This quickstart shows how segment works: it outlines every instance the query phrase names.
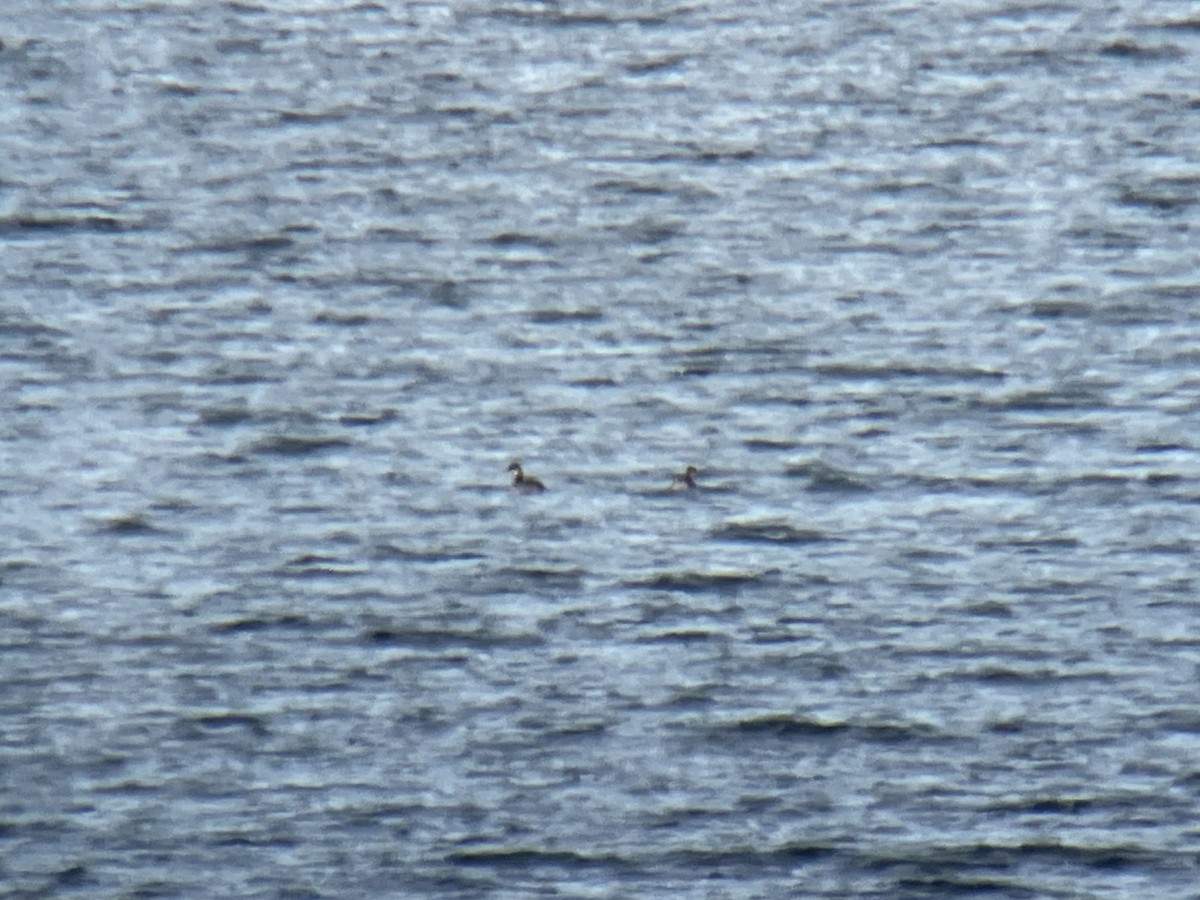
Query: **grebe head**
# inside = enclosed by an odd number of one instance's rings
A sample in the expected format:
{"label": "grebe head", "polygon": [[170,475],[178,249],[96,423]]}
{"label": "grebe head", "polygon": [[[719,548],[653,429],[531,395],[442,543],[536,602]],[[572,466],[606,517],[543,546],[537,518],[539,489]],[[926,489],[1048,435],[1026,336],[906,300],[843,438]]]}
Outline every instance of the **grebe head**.
{"label": "grebe head", "polygon": [[507,471],[511,472],[520,473],[522,472],[522,466],[520,461],[515,459],[507,466]]}

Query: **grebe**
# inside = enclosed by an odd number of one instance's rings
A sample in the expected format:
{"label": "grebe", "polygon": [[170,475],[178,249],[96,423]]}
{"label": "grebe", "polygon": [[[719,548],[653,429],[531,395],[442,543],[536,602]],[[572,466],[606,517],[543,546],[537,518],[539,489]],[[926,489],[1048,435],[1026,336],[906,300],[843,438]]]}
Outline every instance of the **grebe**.
{"label": "grebe", "polygon": [[514,460],[508,466],[507,471],[514,472],[512,486],[515,490],[524,493],[538,493],[546,490],[545,486],[542,481],[535,477],[527,477],[524,473],[520,461]]}
{"label": "grebe", "polygon": [[695,489],[699,487],[695,479],[699,469],[689,464],[682,475],[676,475],[673,479],[672,488],[676,490],[686,490]]}

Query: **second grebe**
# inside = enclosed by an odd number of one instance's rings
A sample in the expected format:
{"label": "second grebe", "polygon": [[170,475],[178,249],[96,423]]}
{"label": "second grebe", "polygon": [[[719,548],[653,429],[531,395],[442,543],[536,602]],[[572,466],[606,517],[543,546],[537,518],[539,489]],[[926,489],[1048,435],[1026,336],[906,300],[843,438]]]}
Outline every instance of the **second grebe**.
{"label": "second grebe", "polygon": [[689,464],[682,475],[676,475],[673,480],[672,487],[677,490],[686,490],[695,489],[699,487],[694,477],[698,474],[698,468]]}
{"label": "second grebe", "polygon": [[538,478],[525,475],[519,460],[513,460],[506,469],[514,473],[512,487],[521,493],[538,493],[546,490],[545,485]]}

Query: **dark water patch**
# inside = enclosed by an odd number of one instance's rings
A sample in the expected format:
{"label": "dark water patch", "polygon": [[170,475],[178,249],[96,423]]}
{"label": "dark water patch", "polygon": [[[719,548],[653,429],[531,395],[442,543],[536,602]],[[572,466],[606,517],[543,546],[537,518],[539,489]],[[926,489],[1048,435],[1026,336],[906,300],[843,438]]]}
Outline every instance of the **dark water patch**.
{"label": "dark water patch", "polygon": [[313,624],[312,620],[305,616],[295,615],[281,615],[266,617],[245,617],[212,624],[207,628],[210,633],[219,635],[230,634],[258,633],[263,631],[286,630],[309,630]]}
{"label": "dark water patch", "polygon": [[503,581],[511,580],[514,585],[527,584],[563,589],[580,589],[587,572],[583,569],[575,567],[559,568],[540,566],[519,566],[501,569],[497,574]]}
{"label": "dark water patch", "polygon": [[937,898],[942,897],[970,897],[1003,898],[1007,900],[1027,900],[1032,897],[1038,900],[1049,900],[1049,896],[1042,891],[1025,887],[1013,879],[982,876],[943,875],[939,876],[901,877],[892,882],[891,890],[898,892],[897,896],[908,898],[919,897]]}
{"label": "dark water patch", "polygon": [[376,317],[369,313],[358,312],[360,313],[332,311],[323,311],[313,315],[312,322],[319,325],[328,325],[340,327],[360,327],[370,325],[378,321]]}
{"label": "dark water patch", "polygon": [[1011,593],[1021,596],[1038,598],[1043,597],[1080,602],[1099,603],[1109,602],[1110,597],[1096,591],[1096,582],[1091,580],[1075,581],[1063,578],[1049,578],[1041,580],[1017,581],[1011,587]]}
{"label": "dark water patch", "polygon": [[323,124],[331,122],[340,122],[346,120],[352,114],[344,108],[332,108],[327,110],[303,110],[295,109],[281,110],[277,115],[277,123],[281,125],[292,125]]}
{"label": "dark water patch", "polygon": [[1064,236],[1081,245],[1091,245],[1103,250],[1116,251],[1133,251],[1142,246],[1143,238],[1134,230],[1123,230],[1117,227],[1096,225],[1077,225],[1064,230]]}
{"label": "dark water patch", "polygon": [[600,180],[592,185],[592,189],[598,192],[609,192],[625,194],[635,196],[672,196],[678,191],[658,182],[649,182],[632,179],[618,178]]}
{"label": "dark water patch", "polygon": [[378,544],[373,549],[372,558],[378,560],[397,559],[418,562],[428,562],[435,563],[479,560],[487,557],[483,554],[469,550],[443,549],[434,547],[422,548],[408,548],[387,544]]}
{"label": "dark water patch", "polygon": [[918,146],[934,149],[952,150],[959,149],[974,149],[997,146],[995,141],[975,134],[967,133],[952,133],[942,137],[936,137],[921,142]]}
{"label": "dark water patch", "polygon": [[726,352],[723,348],[705,347],[684,351],[673,355],[672,376],[684,378],[713,376],[721,372],[726,366]]}
{"label": "dark water patch", "polygon": [[471,631],[443,629],[408,629],[376,628],[364,632],[363,641],[371,645],[434,651],[459,650],[524,649],[543,646],[545,642],[541,635],[516,633],[509,634],[479,630]]}
{"label": "dark water patch", "polygon": [[309,436],[289,434],[280,434],[265,438],[251,445],[250,452],[262,455],[303,456],[317,454],[328,450],[348,447],[353,444],[349,439],[338,436]]}
{"label": "dark water patch", "polygon": [[195,97],[205,92],[206,88],[194,83],[188,83],[172,79],[166,79],[158,82],[158,91],[166,96],[189,98]]}
{"label": "dark water patch", "polygon": [[435,305],[448,309],[465,310],[470,306],[471,298],[471,292],[469,286],[457,281],[444,279],[423,287],[419,285],[414,288],[420,293],[424,293],[428,300]]}
{"label": "dark water patch", "polygon": [[162,533],[162,529],[154,525],[148,517],[139,512],[115,516],[104,520],[100,524],[100,529],[110,534],[130,536],[147,535]]}
{"label": "dark water patch", "polygon": [[1171,30],[1200,33],[1200,15],[1194,15],[1183,18],[1167,20],[1157,24],[1156,27],[1166,30]]}
{"label": "dark water patch", "polygon": [[189,513],[202,509],[201,505],[192,500],[181,497],[165,497],[154,500],[149,504],[149,508],[156,511],[171,513]]}
{"label": "dark water patch", "polygon": [[282,383],[285,379],[272,361],[265,358],[225,359],[199,380],[202,384],[218,386],[239,386]]}
{"label": "dark water patch", "polygon": [[1120,204],[1137,208],[1145,208],[1164,213],[1180,213],[1200,201],[1200,176],[1184,176],[1164,177],[1151,179],[1142,184],[1128,184],[1120,187],[1117,199]]}
{"label": "dark water patch", "polygon": [[834,362],[814,365],[813,370],[819,374],[849,380],[931,379],[958,382],[968,381],[1002,381],[1006,376],[1004,372],[988,368],[948,366],[944,367],[895,362],[878,365]]}
{"label": "dark water patch", "polygon": [[711,849],[681,849],[650,857],[656,868],[664,864],[697,873],[703,872],[708,879],[719,879],[743,872],[756,873],[765,870],[791,872],[795,867],[818,862],[842,854],[841,850],[835,846],[821,843],[790,842],[766,848],[751,847]]}
{"label": "dark water patch", "polygon": [[352,412],[343,414],[338,418],[339,424],[350,427],[366,427],[395,421],[400,417],[397,410],[393,408],[387,408],[374,412]]}
{"label": "dark water patch", "polygon": [[942,563],[955,561],[961,559],[964,555],[956,551],[949,551],[938,548],[924,547],[913,547],[905,550],[900,554],[900,558],[906,561],[917,563]]}
{"label": "dark water patch", "polygon": [[1021,814],[1056,815],[1076,815],[1093,809],[1097,803],[1093,798],[1079,797],[1028,797],[987,804],[985,811],[1005,812]]}
{"label": "dark water patch", "polygon": [[805,544],[832,540],[829,536],[819,530],[798,528],[780,519],[765,519],[763,520],[730,520],[709,530],[708,537],[714,540],[744,543],[797,544]]}
{"label": "dark water patch", "polygon": [[[1137,546],[1137,552],[1153,555],[1178,556],[1190,556],[1194,554],[1197,548],[1193,539],[1189,537],[1180,537],[1173,540],[1153,541]],[[1164,591],[1187,593],[1192,590],[1192,582],[1190,578],[1182,578],[1164,582],[1161,586]],[[1155,605],[1156,601],[1151,601],[1151,606]],[[1166,602],[1173,603],[1176,601],[1172,600]]]}
{"label": "dark water patch", "polygon": [[520,248],[524,247],[542,250],[549,250],[557,247],[557,242],[550,238],[535,234],[522,232],[503,232],[494,235],[487,239],[489,243],[497,247],[510,248]]}
{"label": "dark water patch", "polygon": [[570,379],[565,382],[568,386],[586,388],[608,388],[617,387],[619,383],[616,379],[610,376],[587,376],[579,378]]}
{"label": "dark water patch", "polygon": [[1166,733],[1192,735],[1200,735],[1200,711],[1187,708],[1170,708],[1134,720],[1139,732],[1154,734]]}
{"label": "dark water patch", "polygon": [[624,65],[624,70],[633,75],[643,75],[677,69],[691,57],[686,53],[669,53],[663,55],[629,62]]}
{"label": "dark water patch", "polygon": [[646,635],[638,635],[637,643],[686,644],[702,643],[726,637],[723,633],[714,630],[694,628],[674,629]]}
{"label": "dark water patch", "polygon": [[731,721],[711,728],[714,736],[733,737],[778,738],[786,740],[844,738],[862,742],[891,744],[912,741],[924,741],[939,737],[938,732],[930,726],[918,724],[865,722],[857,723],[843,721],[825,722],[793,714],[766,714]]}
{"label": "dark water patch", "polygon": [[1168,472],[1150,472],[1145,475],[1144,480],[1147,485],[1152,486],[1169,485],[1178,483],[1185,480],[1184,476],[1178,473]]}
{"label": "dark water patch", "polygon": [[1149,45],[1127,38],[1123,38],[1107,43],[1100,48],[1101,55],[1118,59],[1141,62],[1156,62],[1166,60],[1177,60],[1185,57],[1186,53],[1183,48],[1172,44],[1163,44]]}
{"label": "dark water patch", "polygon": [[1010,619],[1016,616],[1011,606],[1001,601],[992,600],[969,604],[962,609],[966,614],[982,617],[1002,619]]}
{"label": "dark water patch", "polygon": [[450,864],[464,866],[481,866],[500,869],[544,869],[571,870],[590,869],[619,870],[632,868],[631,863],[622,856],[607,854],[588,854],[574,851],[531,848],[481,848],[470,850],[460,850],[446,854],[444,860]]}
{"label": "dark water patch", "polygon": [[263,235],[250,237],[231,237],[179,248],[180,252],[223,254],[248,254],[254,258],[291,249],[296,245],[295,239],[282,235]]}
{"label": "dark water patch", "polygon": [[[37,576],[48,577],[52,575],[53,570],[44,568],[39,564],[30,560],[8,560],[0,562],[0,588],[6,585],[13,587],[20,583],[36,580]],[[0,625],[9,614],[6,610],[0,610]],[[0,640],[0,653],[12,649]],[[14,618],[13,625],[19,624],[25,628],[29,623]]]}
{"label": "dark water patch", "polygon": [[1066,680],[1092,677],[1107,678],[1103,673],[1088,675],[1083,673],[1069,674],[1047,667],[1042,667],[1027,669],[1019,669],[1003,665],[986,665],[967,671],[954,673],[954,679],[973,680],[998,685],[1011,685],[1017,687],[1038,687]]}
{"label": "dark water patch", "polygon": [[91,885],[98,886],[97,881],[87,866],[80,863],[75,863],[64,867],[53,873],[50,877],[46,887],[52,889],[77,890]]}
{"label": "dark water patch", "polygon": [[622,239],[632,244],[650,247],[656,247],[667,244],[683,234],[687,228],[682,220],[674,220],[645,216],[634,221],[618,226],[614,229]]}
{"label": "dark water patch", "polygon": [[571,740],[583,738],[591,738],[601,735],[610,730],[613,724],[610,720],[586,718],[565,722],[556,722],[537,715],[522,717],[517,723],[518,727],[526,731],[536,733],[539,741],[554,740]]}
{"label": "dark water patch", "polygon": [[12,235],[54,233],[96,233],[109,234],[142,230],[148,226],[144,223],[128,222],[113,216],[102,215],[68,216],[42,215],[19,215],[17,216],[0,217],[0,235]]}
{"label": "dark water patch", "polygon": [[789,462],[784,469],[787,477],[810,479],[805,490],[835,493],[857,493],[870,491],[872,488],[867,478],[847,470],[839,468],[819,460]]}
{"label": "dark water patch", "polygon": [[[702,376],[731,372],[747,375],[761,375],[774,377],[791,372],[807,374],[809,370],[806,362],[796,359],[795,347],[789,342],[781,339],[769,339],[728,345],[708,343],[682,349],[671,349],[664,353],[673,377]],[[764,391],[760,389],[739,391],[738,402],[758,406],[804,406],[810,402],[800,391],[795,394]],[[721,331],[721,326],[706,320],[680,322],[678,327],[700,333]]]}
{"label": "dark water patch", "polygon": [[753,452],[772,452],[794,450],[799,446],[799,442],[791,439],[752,438],[742,441],[744,447]]}
{"label": "dark water patch", "polygon": [[[700,806],[689,806],[685,807],[673,806],[644,816],[647,828],[658,830],[674,830],[689,826],[694,823],[702,827],[706,823],[718,821],[728,821],[745,814],[746,810],[754,812],[761,812],[778,807],[778,801],[767,798],[747,798],[750,802],[742,804],[739,797],[738,809],[718,809]],[[754,800],[764,800],[760,805],[755,805]]]}
{"label": "dark water patch", "polygon": [[0,336],[19,336],[29,338],[40,338],[46,341],[63,339],[71,336],[68,331],[33,320],[27,319],[24,315],[18,316],[10,311],[0,312]]}
{"label": "dark water patch", "polygon": [[[267,848],[276,847],[286,849],[290,849],[298,846],[299,842],[296,838],[277,834],[266,834],[258,830],[228,829],[223,829],[217,831],[207,838],[206,842],[213,846],[221,848]],[[291,897],[291,890],[287,893]]]}
{"label": "dark water patch", "polygon": [[718,701],[715,695],[716,685],[701,685],[682,689],[674,692],[665,700],[654,708],[666,710],[693,710],[709,708],[713,707]]}
{"label": "dark water patch", "polygon": [[582,720],[565,723],[555,727],[548,732],[550,736],[560,738],[589,738],[606,733],[612,728],[612,722],[604,720]]}
{"label": "dark water patch", "polygon": [[94,791],[99,794],[126,795],[124,796],[151,795],[160,793],[163,789],[161,784],[132,779],[128,779],[95,786]]}
{"label": "dark water patch", "polygon": [[693,593],[715,592],[720,593],[736,592],[743,588],[766,583],[765,575],[734,572],[721,572],[709,573],[690,571],[675,571],[673,572],[662,572],[643,579],[624,582],[626,587],[676,592]]}
{"label": "dark water patch", "polygon": [[1082,319],[1090,317],[1093,313],[1093,306],[1086,302],[1078,300],[1065,298],[1052,298],[1033,301],[1026,308],[1031,318],[1044,319]]}
{"label": "dark water patch", "polygon": [[[368,571],[361,566],[348,563],[336,557],[325,556],[318,554],[302,554],[287,561],[275,571],[277,575],[290,578],[310,579],[319,578],[343,578],[359,576]],[[323,509],[312,510],[320,513]]]}
{"label": "dark water patch", "polygon": [[[243,466],[251,462],[251,458],[241,453],[236,452],[226,453],[219,453],[210,451],[206,451],[200,455],[200,459],[208,463],[218,464],[232,466]],[[252,473],[248,471],[242,477],[253,477]]]}
{"label": "dark water patch", "polygon": [[896,869],[906,871],[914,876],[939,874],[948,869],[959,871],[963,869],[1017,870],[1028,863],[1106,871],[1134,868],[1162,869],[1165,862],[1168,868],[1193,865],[1187,854],[1165,854],[1132,844],[1076,844],[1051,840],[1007,844],[981,842],[976,844],[932,848],[923,852],[914,851],[902,857],[879,855],[867,862],[874,869]]}
{"label": "dark water patch", "polygon": [[594,308],[559,309],[548,308],[532,311],[527,320],[534,324],[550,325],[577,322],[597,322],[603,320],[604,316],[603,312]]}
{"label": "dark water patch", "polygon": [[1069,535],[1047,535],[1041,536],[1016,537],[1009,539],[999,539],[983,538],[976,542],[976,546],[980,549],[1013,549],[1023,553],[1034,554],[1045,552],[1061,551],[1078,549],[1081,545],[1078,539]]}
{"label": "dark water patch", "polygon": [[1153,441],[1140,444],[1135,447],[1135,452],[1145,454],[1171,453],[1174,452],[1190,452],[1194,449],[1190,445],[1172,442],[1165,442]]}
{"label": "dark water patch", "polygon": [[183,717],[175,724],[190,735],[198,737],[221,732],[242,732],[261,738],[269,735],[270,731],[263,717],[256,714],[228,712]]}
{"label": "dark water patch", "polygon": [[[222,55],[245,54],[257,57],[262,54],[263,44],[263,39],[252,37],[236,37],[234,38],[221,38],[215,41],[214,47]],[[265,7],[233,1],[225,4],[230,10],[246,12],[266,13]]]}
{"label": "dark water patch", "polygon": [[[381,242],[402,244],[407,243],[422,245],[434,243],[433,239],[419,230],[395,225],[378,225],[369,228],[366,233],[369,238],[377,238]],[[411,279],[397,278],[392,280],[392,287],[402,292],[411,292],[425,295],[428,299],[436,301],[438,294],[446,293],[448,299],[453,299],[451,295],[455,289],[455,282],[445,281],[432,284],[427,281]],[[389,200],[395,200],[395,193],[385,189],[378,192],[379,196]],[[452,308],[457,307],[455,302],[439,304]]]}
{"label": "dark water patch", "polygon": [[1139,477],[1110,472],[1086,473],[1074,477],[1043,479],[1022,475],[1009,475],[997,476],[981,475],[952,477],[916,474],[905,476],[904,482],[928,493],[997,492],[1037,496],[1051,495],[1082,487],[1127,487],[1138,483]]}
{"label": "dark water patch", "polygon": [[474,571],[466,574],[463,585],[459,589],[463,595],[487,597],[509,594],[524,595],[530,594],[557,596],[564,594],[577,594],[582,588],[586,570],[573,567],[558,568],[550,566],[502,567],[492,571]]}
{"label": "dark water patch", "polygon": [[[1065,385],[1052,389],[1033,389],[1014,392],[998,398],[978,401],[983,407],[1003,411],[1026,412],[1052,412],[1066,410],[1087,410],[1106,409],[1111,405],[1105,393],[1101,388],[1079,385]],[[1076,428],[1080,427],[1080,423],[1068,423]]]}
{"label": "dark water patch", "polygon": [[479,16],[498,19],[511,19],[521,22],[540,23],[563,28],[602,28],[609,29],[624,25],[646,28],[667,25],[670,17],[650,12],[606,12],[598,8],[594,10],[585,8],[580,10],[564,9],[558,4],[535,3],[526,5],[513,4],[487,8],[474,13]]}

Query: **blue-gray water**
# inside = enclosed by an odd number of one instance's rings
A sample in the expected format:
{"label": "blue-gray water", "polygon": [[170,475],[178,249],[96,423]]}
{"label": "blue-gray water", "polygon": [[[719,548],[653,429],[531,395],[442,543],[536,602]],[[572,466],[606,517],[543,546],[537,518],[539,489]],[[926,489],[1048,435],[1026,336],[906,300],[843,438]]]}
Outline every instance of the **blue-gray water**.
{"label": "blue-gray water", "polygon": [[[446,2],[26,0],[0,10],[0,892],[29,897],[1096,897],[1200,897],[1200,644],[1196,536],[1200,527],[1200,7],[1176,0],[903,2]],[[542,496],[513,495],[504,467],[516,456],[550,487]],[[690,495],[663,490],[691,462],[706,488]]]}

